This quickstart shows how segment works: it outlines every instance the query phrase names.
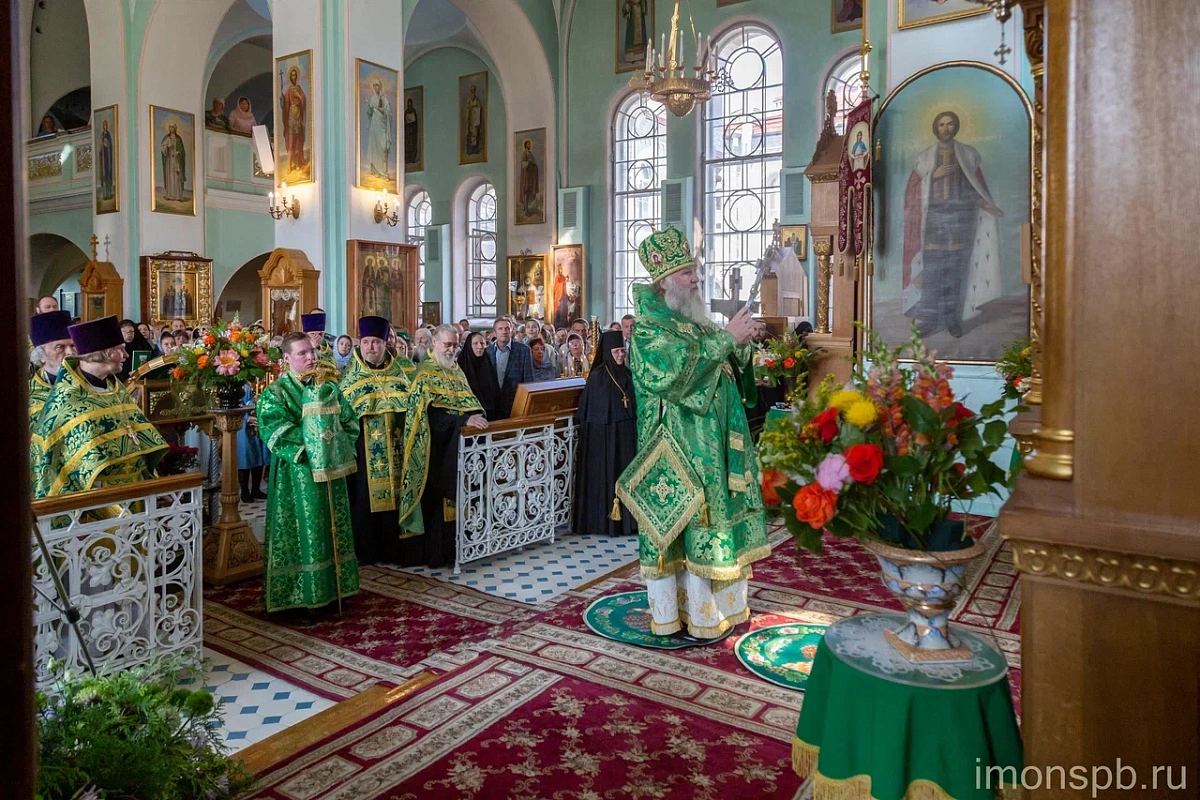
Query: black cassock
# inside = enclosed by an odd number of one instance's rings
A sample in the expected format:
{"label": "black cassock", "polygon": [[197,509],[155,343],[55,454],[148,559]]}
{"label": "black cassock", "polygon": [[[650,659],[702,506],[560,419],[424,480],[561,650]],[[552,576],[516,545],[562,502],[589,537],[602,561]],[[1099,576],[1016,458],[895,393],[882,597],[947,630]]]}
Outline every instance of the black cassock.
{"label": "black cassock", "polygon": [[[368,436],[360,421],[360,434],[356,446],[357,471],[347,477],[351,506],[356,556],[360,564],[373,564],[377,563],[398,564],[401,556],[399,515],[396,509],[372,513],[371,509],[365,447]],[[397,423],[393,430],[398,440],[404,429],[404,414],[396,414]],[[394,462],[395,469],[400,470],[402,461],[402,453],[397,452]],[[394,444],[399,452],[401,443],[397,440]]]}
{"label": "black cassock", "polygon": [[608,331],[603,334],[575,415],[578,436],[576,450],[572,531],[582,534],[633,535],[637,533],[636,522],[628,510],[620,506],[620,520],[612,519],[616,480],[637,454],[637,412],[631,373],[627,366],[617,364],[611,353],[612,349],[623,347],[624,341],[620,331]]}
{"label": "black cassock", "polygon": [[458,474],[458,455],[461,438],[459,431],[469,418],[479,412],[460,413],[430,406],[427,410],[430,433],[429,463],[425,486],[420,502],[425,534],[401,540],[401,565],[407,567],[424,565],[434,569],[454,565],[456,553],[456,522],[444,520],[446,501],[452,504],[456,501]]}

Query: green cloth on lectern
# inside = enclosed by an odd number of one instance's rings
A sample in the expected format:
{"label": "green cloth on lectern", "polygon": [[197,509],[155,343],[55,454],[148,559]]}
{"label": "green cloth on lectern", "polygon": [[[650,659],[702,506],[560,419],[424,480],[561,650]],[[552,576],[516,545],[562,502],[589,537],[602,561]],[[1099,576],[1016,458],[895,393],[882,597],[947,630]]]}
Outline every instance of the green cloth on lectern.
{"label": "green cloth on lectern", "polygon": [[[359,576],[354,548],[350,509],[345,477],[338,477],[323,484],[315,481],[308,453],[324,450],[325,440],[306,441],[304,434],[304,407],[315,388],[303,386],[293,373],[287,372],[258,395],[256,410],[260,434],[271,453],[270,489],[266,522],[264,600],[267,611],[321,607],[339,599],[339,580],[342,599],[359,592]],[[334,400],[340,406],[335,427],[331,423],[320,426],[322,432],[349,437],[352,454],[359,424],[353,411],[338,391]]]}
{"label": "green cloth on lectern", "polygon": [[[1003,775],[1019,775],[1023,765],[1022,748],[1006,674],[986,684],[968,671],[964,680],[935,686],[902,681],[903,677],[869,673],[832,652],[827,633],[815,656],[793,745],[793,765],[799,775],[818,773],[814,781],[818,798],[824,786],[838,785],[841,797],[868,800],[902,800],[905,796],[938,797],[937,789],[953,800],[995,800],[995,788],[985,788],[988,767],[1014,767]],[[999,772],[990,772],[995,787]],[[988,648],[1002,662],[1003,656]]]}

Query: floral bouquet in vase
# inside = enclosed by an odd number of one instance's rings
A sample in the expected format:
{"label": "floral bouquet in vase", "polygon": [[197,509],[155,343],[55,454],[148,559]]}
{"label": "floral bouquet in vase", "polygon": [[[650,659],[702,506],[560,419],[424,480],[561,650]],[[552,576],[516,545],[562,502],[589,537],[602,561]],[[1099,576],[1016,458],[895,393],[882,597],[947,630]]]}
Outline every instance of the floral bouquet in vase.
{"label": "floral bouquet in vase", "polygon": [[1022,337],[1014,341],[1006,348],[994,367],[1004,380],[1004,396],[1010,399],[1020,400],[1028,390],[1032,374],[1031,340],[1027,337]]}
{"label": "floral bouquet in vase", "polygon": [[796,402],[807,393],[805,378],[807,374],[810,351],[802,345],[798,336],[791,331],[781,336],[770,339],[758,346],[754,357],[755,377],[773,384],[782,381],[789,401]]}
{"label": "floral bouquet in vase", "polygon": [[228,409],[240,407],[246,383],[265,378],[280,355],[278,349],[269,346],[269,338],[264,334],[244,329],[236,322],[227,325],[219,320],[208,333],[192,344],[181,347],[177,352],[176,365],[172,372],[173,380],[181,382],[190,382],[215,395],[218,408]]}
{"label": "floral bouquet in vase", "polygon": [[908,658],[924,661],[970,660],[971,655],[948,630],[945,617],[962,590],[961,581],[968,562],[984,549],[965,534],[963,522],[950,519],[952,503],[998,493],[1006,484],[1006,472],[991,460],[1007,435],[1004,398],[974,412],[956,399],[950,385],[952,367],[933,358],[915,332],[910,343],[890,350],[875,332],[868,332],[863,358],[846,387],[837,387],[830,376],[789,418],[771,422],[759,442],[765,502],[782,506],[785,523],[800,548],[820,554],[823,531],[859,540],[878,557],[886,584],[909,611],[907,625],[887,636]]}

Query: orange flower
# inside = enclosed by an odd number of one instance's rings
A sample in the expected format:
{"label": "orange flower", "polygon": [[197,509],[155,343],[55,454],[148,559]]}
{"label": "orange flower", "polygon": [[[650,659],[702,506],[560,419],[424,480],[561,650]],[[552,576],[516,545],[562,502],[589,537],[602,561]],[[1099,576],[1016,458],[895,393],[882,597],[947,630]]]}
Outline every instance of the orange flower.
{"label": "orange flower", "polygon": [[784,359],[782,363],[785,368],[790,369],[795,366],[795,359],[789,357]]}
{"label": "orange flower", "polygon": [[184,377],[184,370],[180,367],[175,367],[172,371],[172,375],[175,380],[182,380]]}
{"label": "orange flower", "polygon": [[782,472],[775,470],[764,470],[762,474],[761,484],[763,499],[765,504],[772,507],[781,505],[782,501],[776,491],[777,488],[783,486],[787,481],[787,476]]}
{"label": "orange flower", "polygon": [[209,362],[209,355],[200,355],[197,360],[197,364],[198,368],[203,369],[207,367]]}
{"label": "orange flower", "polygon": [[801,488],[793,497],[793,506],[798,520],[806,523],[816,530],[822,530],[836,514],[837,494],[825,489],[818,484],[814,482]]}
{"label": "orange flower", "polygon": [[211,346],[216,343],[216,338],[212,334],[208,334],[203,337],[203,341],[206,345]]}

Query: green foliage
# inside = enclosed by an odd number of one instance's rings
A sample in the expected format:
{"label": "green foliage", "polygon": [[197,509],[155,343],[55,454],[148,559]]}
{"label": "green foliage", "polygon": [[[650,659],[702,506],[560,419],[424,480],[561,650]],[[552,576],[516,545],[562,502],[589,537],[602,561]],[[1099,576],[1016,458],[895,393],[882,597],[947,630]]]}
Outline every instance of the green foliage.
{"label": "green foliage", "polygon": [[184,678],[200,679],[199,670],[178,657],[138,668],[96,676],[61,675],[50,694],[38,694],[39,771],[37,800],[216,800],[233,797],[248,788],[251,782],[240,762],[228,758],[217,734],[223,714],[210,694],[179,685]]}

